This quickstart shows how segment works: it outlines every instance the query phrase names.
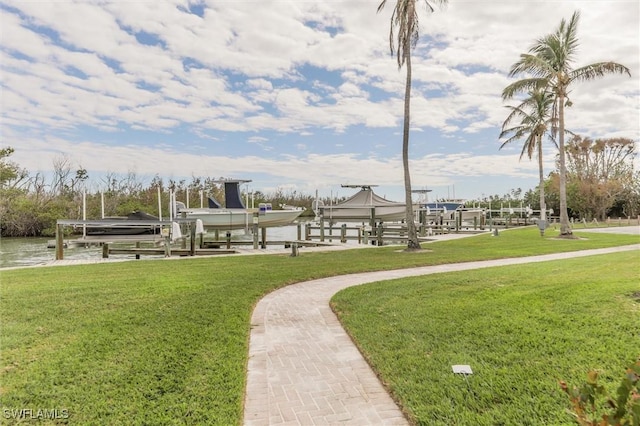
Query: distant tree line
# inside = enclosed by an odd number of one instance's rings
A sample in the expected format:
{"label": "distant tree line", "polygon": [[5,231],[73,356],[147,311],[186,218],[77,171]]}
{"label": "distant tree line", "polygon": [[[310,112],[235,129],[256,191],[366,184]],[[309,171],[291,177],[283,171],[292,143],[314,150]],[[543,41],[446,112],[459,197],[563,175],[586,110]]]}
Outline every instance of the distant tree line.
{"label": "distant tree line", "polygon": [[[184,202],[189,198],[190,206],[199,208],[201,190],[207,207],[206,197],[210,195],[219,200],[224,200],[223,185],[217,182],[223,177],[193,177],[189,180],[165,180],[158,176],[145,183],[134,173],[120,174],[110,173],[93,183],[86,169],[72,166],[71,160],[64,156],[54,160],[53,174],[47,181],[41,173],[31,174],[10,159],[15,149],[8,147],[0,150],[0,229],[2,237],[53,236],[57,219],[83,219],[83,197],[88,219],[97,219],[106,216],[125,216],[133,211],[140,210],[167,218],[169,214],[169,190],[175,191],[177,200]],[[635,143],[628,139],[592,139],[575,136],[566,144],[569,212],[574,219],[602,220],[608,217],[637,217],[640,213],[640,173],[634,170],[633,163],[636,153]],[[279,189],[272,193],[255,192],[242,195],[257,207],[259,203],[270,203],[276,208],[285,205],[303,207],[307,216],[313,216],[312,206],[316,196]],[[478,206],[496,208],[500,205],[518,207],[520,203],[535,210],[540,209],[538,188],[525,191],[519,188],[502,195],[493,195],[474,201]],[[559,174],[554,170],[545,180],[546,207],[559,212]],[[341,202],[345,197],[335,198],[323,197],[321,201],[327,204]]]}
{"label": "distant tree line", "polygon": [[[601,221],[610,218],[634,218],[640,216],[640,171],[634,169],[634,160],[637,154],[635,141],[626,138],[592,139],[575,134],[567,143],[565,149],[567,173],[567,198],[568,214],[571,219],[592,221],[594,219]],[[495,208],[500,203],[514,207],[521,203],[525,206],[529,206],[534,210],[540,210],[540,188],[536,187],[523,193],[522,189],[513,190],[504,196],[490,196],[476,202],[483,207],[491,205]],[[560,177],[557,168],[545,178],[543,187],[546,208],[552,210],[557,217],[560,210]]]}
{"label": "distant tree line", "polygon": [[[218,200],[224,200],[223,184],[215,182],[225,178],[194,177],[190,180],[165,180],[157,175],[149,182],[145,182],[134,173],[120,174],[110,173],[96,181],[91,181],[87,170],[82,167],[73,167],[69,158],[64,156],[54,160],[52,176],[47,180],[41,173],[31,174],[10,159],[15,149],[8,147],[0,150],[0,229],[2,237],[43,236],[54,236],[57,219],[70,219],[81,220],[83,216],[83,204],[85,204],[87,220],[111,216],[124,216],[138,210],[165,218],[169,218],[169,190],[175,191],[177,201],[186,202],[189,197],[190,207],[199,207],[201,190],[204,197],[204,206],[208,207],[207,196],[212,196]],[[279,189],[269,194],[258,191],[242,195],[257,207],[261,203],[270,203],[277,209],[283,204],[306,208],[305,215],[313,214],[311,208],[314,197],[294,190],[288,191]]]}

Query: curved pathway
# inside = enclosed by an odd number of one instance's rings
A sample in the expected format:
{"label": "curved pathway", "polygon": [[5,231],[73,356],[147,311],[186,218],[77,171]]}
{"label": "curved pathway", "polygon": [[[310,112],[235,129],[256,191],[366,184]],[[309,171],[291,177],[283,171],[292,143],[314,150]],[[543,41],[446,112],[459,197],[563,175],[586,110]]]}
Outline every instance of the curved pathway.
{"label": "curved pathway", "polygon": [[337,292],[348,287],[376,281],[446,272],[573,258],[640,249],[640,244],[628,246],[536,256],[452,264],[347,275],[305,282],[289,286],[268,294],[257,305],[252,316],[244,420],[244,425],[330,425],[334,424],[371,425],[406,425],[407,421],[342,327],[329,306],[329,300]]}

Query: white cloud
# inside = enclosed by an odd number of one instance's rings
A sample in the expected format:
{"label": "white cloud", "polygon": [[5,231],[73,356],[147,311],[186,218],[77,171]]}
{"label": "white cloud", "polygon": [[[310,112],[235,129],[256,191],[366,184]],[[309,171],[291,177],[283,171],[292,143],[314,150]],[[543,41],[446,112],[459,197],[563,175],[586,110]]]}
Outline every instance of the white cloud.
{"label": "white cloud", "polygon": [[[401,129],[405,75],[389,52],[388,31],[393,2],[377,15],[377,3],[358,2],[240,1],[229,2],[205,1],[203,17],[188,12],[189,1],[133,2],[40,1],[6,0],[0,7],[3,34],[1,54],[3,144],[16,148],[16,161],[30,170],[50,170],[52,156],[63,151],[95,172],[136,170],[148,174],[210,174],[212,163],[221,169],[215,175],[242,175],[260,166],[261,173],[305,187],[334,185],[361,177],[375,183],[402,186],[400,159],[381,152],[402,141],[399,132],[391,142],[387,136]],[[500,175],[512,179],[528,179],[535,184],[537,165],[512,160],[520,153],[497,152],[499,128],[506,115],[500,92],[509,82],[508,69],[536,38],[550,32],[578,8],[582,14],[578,34],[581,44],[576,66],[602,60],[616,60],[630,67],[632,78],[616,76],[575,85],[571,94],[574,106],[567,110],[567,127],[594,137],[639,137],[640,5],[636,0],[545,1],[525,0],[496,2],[451,1],[447,7],[421,19],[423,37],[413,55],[412,129],[433,139],[449,141],[446,145],[433,144],[430,153],[412,160],[415,181],[445,184],[470,176]],[[286,135],[306,136],[305,143],[292,142],[288,150],[282,140]],[[262,146],[261,159],[247,154],[247,145]],[[328,140],[320,145],[314,138],[318,135],[334,135],[340,142]],[[386,142],[376,147],[365,139]],[[326,153],[331,145],[339,154]]]}

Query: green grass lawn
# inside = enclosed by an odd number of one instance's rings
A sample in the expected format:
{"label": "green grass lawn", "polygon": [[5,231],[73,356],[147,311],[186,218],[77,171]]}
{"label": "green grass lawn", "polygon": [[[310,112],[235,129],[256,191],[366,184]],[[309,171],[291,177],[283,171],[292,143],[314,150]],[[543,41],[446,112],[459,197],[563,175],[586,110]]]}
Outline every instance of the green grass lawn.
{"label": "green grass lawn", "polygon": [[487,235],[426,245],[430,249],[419,253],[401,253],[396,246],[335,252],[304,253],[294,258],[284,255],[137,261],[118,263],[0,271],[0,398],[3,409],[66,410],[72,424],[239,424],[241,420],[251,312],[254,305],[264,294],[290,283],[339,274],[585,249],[638,243],[638,236],[586,234],[587,239],[569,241],[553,239],[553,232],[542,239],[534,228],[502,232],[498,238]]}
{"label": "green grass lawn", "polygon": [[[601,377],[614,396],[626,368],[640,355],[640,259],[636,251],[619,254],[474,271],[442,274],[376,283],[347,289],[333,297],[332,306],[365,356],[409,416],[418,425],[546,425],[575,424],[567,411],[568,399],[558,385],[560,379],[577,386],[583,383],[590,368],[602,371]],[[451,367],[456,364],[470,364],[474,374],[467,377],[453,374]]]}

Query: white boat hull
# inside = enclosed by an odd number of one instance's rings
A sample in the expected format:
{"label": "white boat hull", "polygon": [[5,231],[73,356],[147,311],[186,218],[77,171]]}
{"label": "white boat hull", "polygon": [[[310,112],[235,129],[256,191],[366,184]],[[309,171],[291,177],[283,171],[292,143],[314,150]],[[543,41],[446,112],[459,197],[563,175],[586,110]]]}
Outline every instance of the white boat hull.
{"label": "white boat hull", "polygon": [[355,207],[351,208],[345,207],[324,207],[322,210],[322,219],[334,222],[363,222],[370,221],[373,215],[375,215],[375,220],[385,222],[398,222],[406,219],[406,209],[403,204],[398,206],[379,206],[374,208],[370,207]]}
{"label": "white boat hull", "polygon": [[201,219],[203,226],[206,230],[220,230],[247,229],[252,227],[254,223],[254,218],[257,219],[257,223],[258,227],[270,227],[285,226],[290,224],[301,215],[302,210],[269,210],[261,212],[257,209],[190,209],[179,212],[179,214],[185,214],[187,219]]}
{"label": "white boat hull", "polygon": [[479,222],[484,213],[485,212],[481,209],[471,209],[467,210],[462,210],[461,213],[461,220],[464,224],[464,222],[469,222],[474,223],[472,222],[477,221]]}

